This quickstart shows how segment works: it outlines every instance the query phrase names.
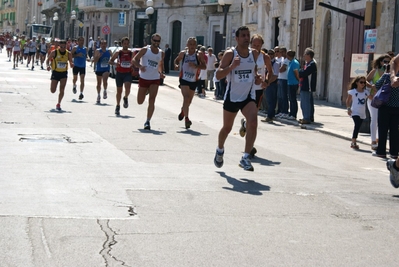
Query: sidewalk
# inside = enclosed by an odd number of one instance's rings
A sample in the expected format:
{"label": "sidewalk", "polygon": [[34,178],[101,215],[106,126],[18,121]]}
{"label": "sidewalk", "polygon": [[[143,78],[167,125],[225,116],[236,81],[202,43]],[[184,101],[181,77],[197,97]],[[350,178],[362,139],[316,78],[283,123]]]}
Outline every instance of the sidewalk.
{"label": "sidewalk", "polygon": [[[302,129],[307,130],[314,130],[344,139],[348,141],[348,147],[349,147],[354,125],[353,120],[348,115],[345,107],[335,105],[322,100],[318,100],[314,99],[315,109],[315,122],[311,124],[302,126]],[[164,85],[174,89],[179,90],[178,85],[179,85],[178,72],[176,71],[171,71],[166,77],[164,81]],[[371,142],[370,133],[359,133],[357,141],[360,144],[370,146]],[[284,119],[278,119],[274,122],[283,124],[296,126],[300,127],[301,125],[296,121]],[[213,99],[213,92],[208,91],[208,95],[204,98],[209,101],[219,102],[221,105],[223,101]],[[298,117],[301,117],[300,103],[298,101]],[[266,125],[268,124],[260,121],[259,120],[259,126]],[[262,118],[264,117],[259,114]]]}

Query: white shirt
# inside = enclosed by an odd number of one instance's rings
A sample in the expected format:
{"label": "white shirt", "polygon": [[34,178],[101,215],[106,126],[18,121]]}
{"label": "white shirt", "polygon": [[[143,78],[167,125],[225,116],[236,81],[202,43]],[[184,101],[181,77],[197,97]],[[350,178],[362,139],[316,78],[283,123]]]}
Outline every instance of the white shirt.
{"label": "white shirt", "polygon": [[278,79],[280,79],[287,80],[288,72],[288,67],[290,62],[287,58],[281,57],[279,59],[280,67],[283,67],[281,66],[286,65],[286,71],[282,72],[278,72]]}
{"label": "white shirt", "polygon": [[[248,57],[244,58],[239,55],[240,59],[240,64],[234,69],[229,73],[227,77],[228,83],[225,95],[225,101],[228,95],[231,102],[240,102],[244,101],[249,97],[255,100],[255,91],[253,88],[255,77],[254,70],[255,72],[255,63],[253,54],[252,49],[249,49],[249,53]],[[233,58],[237,57],[237,53],[236,49],[233,49]]]}
{"label": "white shirt", "polygon": [[213,53],[212,55],[207,54],[208,59],[207,64],[207,69],[208,71],[212,70],[216,70],[215,69],[214,65],[216,61],[216,57]]}
{"label": "white shirt", "polygon": [[366,118],[366,106],[367,98],[370,94],[368,89],[366,89],[362,92],[358,92],[357,89],[352,89],[348,91],[348,94],[352,96],[351,112],[351,117],[356,116],[360,116],[361,120]]}
{"label": "white shirt", "polygon": [[140,77],[141,78],[148,80],[156,80],[160,78],[159,69],[158,70],[159,64],[160,60],[161,62],[162,56],[162,49],[157,49],[159,50],[157,54],[154,54],[151,49],[151,45],[148,45],[146,49],[147,49],[146,53],[141,57],[140,62],[141,65],[146,67],[146,69],[143,73],[140,69],[139,71]]}

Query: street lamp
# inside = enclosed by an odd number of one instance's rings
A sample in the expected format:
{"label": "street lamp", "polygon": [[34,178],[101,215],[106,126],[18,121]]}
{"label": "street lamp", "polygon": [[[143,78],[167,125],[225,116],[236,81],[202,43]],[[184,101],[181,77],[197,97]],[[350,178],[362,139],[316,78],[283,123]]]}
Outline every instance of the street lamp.
{"label": "street lamp", "polygon": [[73,40],[74,36],[75,28],[76,12],[75,10],[72,10],[71,14],[72,26],[72,30],[71,37]]}
{"label": "street lamp", "polygon": [[57,33],[57,22],[59,18],[58,19],[58,14],[59,13],[55,12],[53,17],[54,25],[55,23],[54,28],[54,37],[56,37]]}
{"label": "street lamp", "polygon": [[153,0],[147,0],[146,3],[147,7],[145,12],[148,17],[147,33],[148,37],[147,44],[151,44],[151,25],[151,18],[154,12],[153,3],[154,5]]}
{"label": "street lamp", "polygon": [[32,20],[32,24],[35,24],[36,22],[36,16],[33,16]]}
{"label": "street lamp", "polygon": [[44,13],[42,16],[43,25],[46,25],[46,16]]}
{"label": "street lamp", "polygon": [[223,31],[223,49],[227,48],[226,47],[226,41],[227,33],[226,35],[227,21],[227,14],[229,11],[229,9],[233,2],[233,0],[218,0],[219,5],[221,5],[223,9],[224,14]]}

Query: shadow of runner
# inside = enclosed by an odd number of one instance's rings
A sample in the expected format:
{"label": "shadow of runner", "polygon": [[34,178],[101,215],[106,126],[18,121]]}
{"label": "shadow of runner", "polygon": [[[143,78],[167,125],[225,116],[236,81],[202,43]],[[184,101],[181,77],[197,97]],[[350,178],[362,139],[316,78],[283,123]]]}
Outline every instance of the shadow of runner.
{"label": "shadow of runner", "polygon": [[225,187],[221,187],[224,189],[242,193],[246,194],[257,195],[263,195],[261,191],[270,191],[270,187],[266,185],[261,184],[253,180],[245,179],[241,179],[239,180],[225,174],[225,172],[217,172],[221,177],[225,178],[227,182],[233,186],[233,188]]}
{"label": "shadow of runner", "polygon": [[280,162],[276,162],[269,160],[267,160],[267,159],[256,156],[250,160],[252,161],[250,162],[255,163],[259,163],[260,165],[269,166],[279,165],[282,163]]}

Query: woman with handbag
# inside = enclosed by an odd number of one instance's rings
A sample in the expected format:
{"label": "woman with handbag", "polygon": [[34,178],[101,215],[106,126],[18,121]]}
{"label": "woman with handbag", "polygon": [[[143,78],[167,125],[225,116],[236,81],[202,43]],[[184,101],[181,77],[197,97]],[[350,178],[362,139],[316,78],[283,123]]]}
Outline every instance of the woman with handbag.
{"label": "woman with handbag", "polygon": [[367,82],[367,87],[370,88],[370,95],[367,101],[367,105],[370,115],[370,125],[371,147],[372,150],[376,150],[378,146],[378,109],[371,106],[371,102],[373,97],[377,91],[375,85],[375,84],[380,78],[384,74],[385,70],[384,66],[390,62],[391,58],[387,53],[386,55],[382,55],[373,61],[373,69],[369,73],[366,78]]}
{"label": "woman with handbag", "polygon": [[398,159],[399,143],[399,91],[399,58],[397,55],[391,62],[391,68],[387,67],[385,72],[381,78],[377,81],[376,85],[376,89],[380,89],[383,85],[387,83],[391,83],[392,87],[387,102],[379,107],[378,116],[378,131],[379,139],[378,146],[376,152],[373,152],[373,156],[375,156],[383,158],[387,158],[386,147],[388,133],[389,131],[389,154],[392,159]]}

